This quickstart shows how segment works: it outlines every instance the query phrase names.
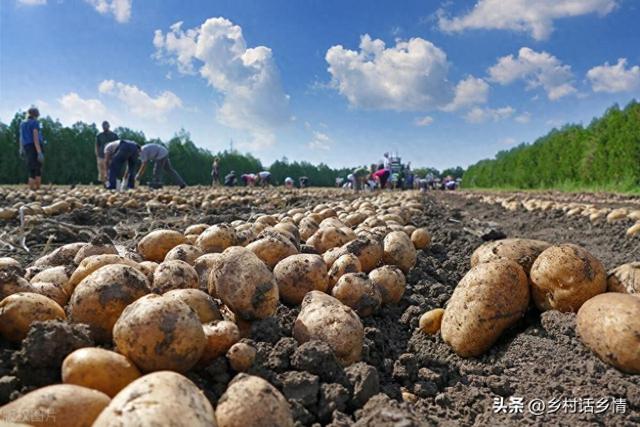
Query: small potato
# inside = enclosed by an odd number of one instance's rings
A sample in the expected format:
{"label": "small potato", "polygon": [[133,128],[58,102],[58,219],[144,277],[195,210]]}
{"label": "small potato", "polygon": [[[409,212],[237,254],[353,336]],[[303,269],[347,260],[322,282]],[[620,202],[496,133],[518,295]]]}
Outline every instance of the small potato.
{"label": "small potato", "polygon": [[134,362],[136,366],[144,372],[163,370],[173,370],[179,372],[185,372],[192,368],[199,360],[206,346],[206,338],[201,324],[195,311],[182,301],[169,297],[150,294],[139,299],[126,307],[113,327],[113,341],[118,351]]}
{"label": "small potato", "polygon": [[246,246],[256,240],[257,236],[256,232],[251,225],[247,224],[249,228],[241,230],[236,231],[236,241],[235,245],[240,246]]}
{"label": "small potato", "polygon": [[190,244],[182,244],[173,248],[169,251],[165,257],[164,261],[177,260],[183,261],[193,266],[196,259],[204,254],[201,249],[197,247]]}
{"label": "small potato", "polygon": [[383,249],[384,250],[383,261],[388,265],[397,265],[404,273],[408,273],[411,268],[415,265],[417,258],[416,250],[410,238],[403,231],[393,231],[384,238]]}
{"label": "small potato", "polygon": [[471,266],[473,267],[483,262],[494,261],[502,259],[509,259],[518,263],[524,270],[528,276],[532,266],[537,257],[546,249],[551,245],[544,241],[529,239],[511,238],[513,239],[504,239],[485,243],[477,248],[473,253],[471,257]]}
{"label": "small potato", "polygon": [[46,296],[31,292],[21,292],[7,296],[0,303],[0,335],[8,341],[15,342],[19,342],[25,338],[33,322],[40,321],[52,320],[56,319],[61,320],[66,318],[64,311],[60,305]]}
{"label": "small potato", "polygon": [[49,267],[53,266],[68,265],[72,263],[79,250],[89,244],[85,242],[77,242],[64,245],[56,249],[50,253],[40,258],[34,262],[34,266],[45,266]]}
{"label": "small potato", "polygon": [[30,283],[22,277],[19,276],[16,270],[12,269],[7,269],[0,272],[0,300],[5,298],[13,294],[21,292],[32,292],[33,289]]}
{"label": "small potato", "polygon": [[207,343],[200,359],[200,364],[206,365],[206,364],[219,357],[224,355],[232,346],[240,340],[240,332],[238,326],[230,321],[223,320],[203,325],[203,329]]}
{"label": "small potato", "polygon": [[222,320],[222,315],[217,302],[208,294],[198,289],[176,289],[165,293],[164,296],[175,298],[184,302],[196,312],[201,323],[206,323],[218,320]]}
{"label": "small potato", "polygon": [[633,294],[640,294],[640,262],[633,262],[621,265],[610,271],[609,271],[607,279],[607,292],[615,292]]}
{"label": "small potato", "polygon": [[346,366],[361,360],[364,338],[364,329],[359,317],[352,309],[335,298],[319,291],[310,291],[303,300],[300,312],[294,324],[293,336],[299,344],[314,340],[319,340],[327,343],[331,348],[342,365]]}
{"label": "small potato", "polygon": [[290,407],[284,396],[272,385],[262,378],[240,373],[230,382],[227,389],[218,402],[215,413],[218,427],[274,426],[283,427],[293,427],[294,423]]}
{"label": "small potato", "polygon": [[353,254],[357,256],[360,262],[362,271],[368,273],[379,265],[383,258],[383,246],[375,239],[367,237],[359,237],[349,242],[342,247],[345,252]]}
{"label": "small potato", "polygon": [[257,350],[252,346],[246,343],[238,342],[231,346],[231,348],[227,351],[226,356],[231,368],[238,372],[245,372],[249,370],[253,364],[257,353]]}
{"label": "small potato", "polygon": [[320,228],[305,242],[309,245],[313,246],[320,254],[332,248],[342,246],[351,240],[351,236],[345,232],[342,228],[328,226],[326,227]]}
{"label": "small potato", "polygon": [[380,292],[382,299],[382,304],[397,304],[401,299],[404,293],[406,285],[406,280],[404,275],[398,267],[394,266],[383,266],[373,270],[369,274],[369,278],[372,283]]}
{"label": "small potato", "polygon": [[154,282],[153,281],[153,276],[155,272],[155,271],[159,265],[158,263],[151,261],[144,261],[138,264],[138,266],[140,271],[146,276],[150,283]]}
{"label": "small potato", "polygon": [[328,289],[332,290],[340,278],[347,273],[358,273],[362,271],[360,260],[357,256],[351,253],[346,253],[337,258],[329,270],[328,275]]}
{"label": "small potato", "polygon": [[61,307],[65,306],[69,299],[69,295],[60,284],[56,283],[48,282],[35,282],[30,285],[31,289],[30,292],[37,293],[46,296],[50,298],[60,305]]}
{"label": "small potato", "polygon": [[505,330],[510,327],[526,313],[530,298],[528,280],[522,268],[515,262],[508,260],[481,263],[469,270],[456,287],[443,315],[441,327],[442,338],[461,357],[479,356],[489,349]]}
{"label": "small potato", "polygon": [[68,282],[70,278],[67,271],[67,267],[63,266],[57,266],[55,267],[51,267],[40,272],[35,275],[30,279],[31,283],[42,282],[54,283],[64,289],[69,294],[73,291]]}
{"label": "small potato", "polygon": [[236,244],[236,232],[234,228],[227,224],[221,223],[212,226],[208,228],[199,235],[195,245],[205,253],[217,253],[222,252],[227,248]]}
{"label": "small potato", "polygon": [[[64,289],[71,295],[76,286],[85,278],[95,271],[104,266],[116,264],[127,265],[134,268],[139,269],[139,264],[131,260],[116,254],[105,254],[86,257],[78,266],[69,279]],[[35,279],[40,275],[37,275],[33,278]]]}
{"label": "small potato", "polygon": [[576,312],[584,302],[596,295],[606,291],[607,283],[606,274],[603,266],[600,261],[583,248],[572,244],[564,244],[556,246],[552,246],[545,250],[538,256],[533,265],[530,273],[532,297],[537,307],[542,311],[553,309],[564,312]]}
{"label": "small potato", "polygon": [[327,269],[330,269],[338,258],[346,253],[344,249],[341,247],[335,247],[337,248],[332,248],[328,250],[322,254],[323,259],[325,262]]}
{"label": "small potato", "polygon": [[5,272],[11,271],[15,273],[20,276],[24,275],[24,270],[20,262],[10,257],[0,257],[0,273]]}
{"label": "small potato", "polygon": [[273,272],[278,286],[280,298],[288,304],[292,304],[299,305],[302,301],[307,292],[312,290],[327,291],[328,285],[327,268],[321,256],[312,254],[296,254],[288,257],[279,262],[275,267]]}
{"label": "small potato", "polygon": [[417,228],[411,232],[410,237],[411,235],[411,240],[416,250],[426,249],[430,245],[431,241],[431,237],[429,233],[426,228]]}
{"label": "small potato", "polygon": [[99,242],[97,243],[90,243],[81,247],[76,254],[74,258],[74,264],[78,265],[86,258],[90,256],[100,255],[105,254],[118,254],[117,250],[113,244],[105,242]]}
{"label": "small potato", "polygon": [[295,224],[288,222],[281,222],[272,227],[277,231],[281,232],[285,232],[289,233],[298,243],[300,240],[300,234],[298,229],[295,225]]}
{"label": "small potato", "polygon": [[150,292],[148,280],[142,273],[132,267],[120,264],[112,264],[100,268],[81,281],[72,293],[68,306],[68,311],[71,322],[84,323],[90,326],[94,339],[99,342],[107,342],[111,341],[113,327],[123,310],[130,304]]}
{"label": "small potato", "polygon": [[312,235],[318,231],[319,227],[318,223],[311,218],[305,216],[299,223],[299,227],[300,239],[306,242]]}
{"label": "small potato", "polygon": [[272,236],[268,236],[253,242],[246,246],[247,249],[251,251],[271,269],[273,269],[277,263],[290,256],[298,253],[298,252],[294,245],[287,239],[283,237],[279,238]]}
{"label": "small potato", "polygon": [[183,234],[172,230],[164,230],[155,230],[149,233],[138,242],[137,249],[138,253],[146,260],[159,263],[163,261],[170,250],[179,245],[185,243],[186,239]]}
{"label": "small potato", "polygon": [[[220,258],[221,254],[219,253],[213,253],[209,254],[205,254],[201,256],[196,260],[194,264],[194,268],[198,275],[199,289],[204,291],[208,291],[209,287],[208,285],[209,281],[210,272],[216,260]],[[211,296],[216,297],[213,293]]]}
{"label": "small potato", "polygon": [[73,384],[100,391],[113,398],[119,391],[141,376],[140,370],[128,359],[119,353],[95,347],[87,347],[73,351],[63,361],[61,374],[63,383],[68,384]]}
{"label": "small potato", "polygon": [[175,372],[162,371],[152,373],[139,378],[128,385],[115,396],[94,423],[92,427],[145,427],[170,425],[172,427],[216,427],[214,411],[209,401],[204,394],[191,380]]}
{"label": "small potato", "polygon": [[435,335],[440,329],[442,320],[445,310],[441,308],[437,308],[426,312],[420,317],[419,322],[419,329],[426,333],[430,335]]}
{"label": "small potato", "polygon": [[332,295],[340,301],[353,309],[362,317],[366,317],[375,313],[380,307],[382,303],[382,299],[379,289],[373,285],[365,273],[348,273],[341,276],[332,290]]}
{"label": "small potato", "polygon": [[211,227],[207,224],[195,224],[186,228],[184,235],[199,235],[203,232],[208,228]]}
{"label": "small potato", "polygon": [[198,275],[194,268],[186,262],[178,260],[166,261],[160,264],[154,273],[153,282],[151,286],[151,291],[155,293],[162,294],[171,290],[178,289],[197,289],[199,285]]}
{"label": "small potato", "polygon": [[24,423],[36,427],[90,427],[109,402],[109,397],[101,392],[76,385],[68,384],[57,384],[36,389],[11,402],[0,408],[0,420]]}

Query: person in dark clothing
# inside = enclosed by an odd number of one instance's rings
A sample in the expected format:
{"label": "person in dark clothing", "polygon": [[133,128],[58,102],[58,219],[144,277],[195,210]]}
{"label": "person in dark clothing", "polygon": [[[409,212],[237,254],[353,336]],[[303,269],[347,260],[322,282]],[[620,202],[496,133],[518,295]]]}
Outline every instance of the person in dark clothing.
{"label": "person in dark clothing", "polygon": [[25,156],[29,175],[28,182],[30,190],[38,190],[41,185],[42,165],[44,161],[43,143],[43,139],[39,121],[39,110],[33,107],[28,110],[28,118],[20,124],[20,153]]}
{"label": "person in dark clothing", "polygon": [[119,139],[118,135],[110,130],[110,125],[108,121],[103,121],[102,126],[103,131],[96,136],[95,151],[97,163],[98,175],[98,179],[101,183],[105,183],[107,179],[107,167],[105,157],[105,146],[109,143]]}
{"label": "person in dark clothing", "polygon": [[301,176],[303,177],[299,177],[299,184],[300,188],[305,188],[309,186],[309,178],[306,176]]}
{"label": "person in dark clothing", "polygon": [[112,190],[116,189],[116,179],[122,172],[122,168],[126,163],[128,172],[127,176],[129,189],[133,189],[135,186],[135,176],[134,172],[136,169],[141,148],[138,144],[132,141],[124,140],[120,140],[116,150],[112,158],[110,153],[106,153],[106,161],[109,169],[109,184],[107,188]]}
{"label": "person in dark clothing", "polygon": [[169,158],[169,150],[162,145],[153,143],[142,145],[140,156],[142,163],[135,180],[139,180],[143,175],[147,164],[150,160],[154,162],[152,183],[151,181],[150,186],[153,188],[161,188],[163,184],[163,172],[167,172],[179,186],[181,189],[187,186],[183,179],[173,167]]}
{"label": "person in dark clothing", "polygon": [[236,185],[236,182],[237,178],[235,172],[236,171],[232,171],[224,177],[224,186],[231,187]]}

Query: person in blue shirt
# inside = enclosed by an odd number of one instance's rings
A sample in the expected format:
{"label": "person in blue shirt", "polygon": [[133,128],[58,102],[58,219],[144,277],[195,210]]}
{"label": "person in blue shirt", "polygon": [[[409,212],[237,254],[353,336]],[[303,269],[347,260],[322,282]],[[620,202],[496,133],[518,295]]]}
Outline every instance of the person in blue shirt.
{"label": "person in blue shirt", "polygon": [[26,160],[29,175],[28,183],[30,190],[38,190],[41,185],[42,166],[44,162],[43,141],[39,120],[39,110],[32,106],[28,111],[28,118],[20,124],[20,151],[24,156]]}

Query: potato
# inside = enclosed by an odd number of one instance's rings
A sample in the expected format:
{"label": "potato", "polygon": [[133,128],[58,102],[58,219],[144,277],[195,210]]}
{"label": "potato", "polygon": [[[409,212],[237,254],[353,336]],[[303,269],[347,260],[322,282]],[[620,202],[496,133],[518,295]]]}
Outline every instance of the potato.
{"label": "potato", "polygon": [[247,249],[251,251],[271,269],[273,269],[277,263],[290,256],[298,253],[298,252],[294,245],[284,236],[279,238],[274,236],[267,236],[251,243],[246,246]]}
{"label": "potato", "polygon": [[364,339],[364,329],[359,317],[352,309],[333,297],[319,291],[310,291],[303,300],[300,312],[294,324],[293,336],[300,345],[311,340],[319,340],[325,342],[331,347],[337,358],[344,366],[360,361],[362,352]]}
{"label": "potato", "polygon": [[[196,260],[194,264],[194,268],[198,275],[199,289],[204,291],[208,291],[208,287],[209,277],[211,270],[215,262],[222,255],[219,253],[214,253],[210,254],[205,254],[201,256]],[[217,295],[212,294],[213,298]]]}
{"label": "potato", "polygon": [[22,340],[26,337],[32,323],[38,321],[42,321],[66,318],[64,311],[60,305],[46,296],[31,292],[20,292],[8,296],[0,302],[0,335],[8,341],[14,342],[18,342]]}
{"label": "potato", "polygon": [[15,269],[7,269],[3,270],[0,270],[0,300],[19,292],[32,292],[33,289],[30,283],[22,277],[20,277]]}
{"label": "potato", "polygon": [[338,258],[346,253],[346,251],[341,247],[335,247],[337,248],[332,248],[328,250],[322,254],[323,259],[326,265],[327,269],[330,269],[334,263]]}
{"label": "potato", "polygon": [[283,427],[293,427],[294,423],[292,414],[288,402],[278,390],[262,378],[241,373],[236,376],[229,384],[227,389],[218,402],[215,413],[218,427],[274,426]]}
{"label": "potato", "polygon": [[245,372],[249,370],[253,364],[257,353],[257,350],[252,346],[245,343],[239,342],[232,345],[226,354],[227,359],[232,369],[238,372]]}
{"label": "potato", "polygon": [[199,235],[203,232],[208,228],[211,227],[207,224],[195,224],[186,228],[184,235]]}
{"label": "potato", "polygon": [[309,217],[305,217],[300,221],[299,226],[300,239],[304,241],[308,241],[311,236],[318,231],[319,227],[318,222]]}
{"label": "potato", "polygon": [[335,261],[329,270],[328,275],[328,290],[331,291],[338,281],[344,274],[351,273],[358,273],[362,271],[361,263],[357,256],[351,253],[344,253]]}
{"label": "potato", "polygon": [[153,281],[151,287],[151,291],[155,293],[162,294],[171,290],[178,289],[187,289],[191,288],[196,289],[199,287],[199,281],[197,273],[193,267],[184,261],[176,260],[162,262],[154,272]]}
{"label": "potato", "polygon": [[307,292],[315,289],[326,293],[328,286],[327,268],[321,256],[312,254],[297,254],[288,257],[279,262],[275,267],[273,272],[277,283],[280,297],[282,300],[289,304],[299,305]]}
{"label": "potato", "polygon": [[209,401],[204,394],[191,380],[175,372],[163,371],[149,374],[134,381],[117,394],[96,420],[92,427],[145,427],[170,425],[172,427],[216,427],[214,411]]}
{"label": "potato", "polygon": [[55,267],[51,267],[41,271],[33,276],[30,281],[32,283],[40,282],[44,282],[53,283],[64,289],[66,292],[70,294],[72,290],[69,285],[69,281],[70,277],[67,271],[67,267],[63,266],[57,266]]}
{"label": "potato", "polygon": [[474,267],[480,263],[490,261],[496,261],[502,259],[509,259],[518,263],[524,270],[528,276],[532,266],[537,257],[546,249],[551,245],[544,241],[529,239],[513,238],[511,239],[504,239],[485,243],[477,248],[473,253],[471,257],[471,266]]}
{"label": "potato", "polygon": [[340,229],[341,229],[347,226],[346,225],[336,217],[322,217],[324,218],[319,224],[319,228],[323,228],[332,227]]}
{"label": "potato", "polygon": [[0,274],[3,272],[14,271],[17,275],[21,276],[25,273],[20,262],[10,257],[0,257]]}
{"label": "potato", "polygon": [[203,325],[203,329],[207,343],[200,359],[200,364],[206,364],[219,357],[224,355],[232,346],[240,340],[240,332],[238,326],[230,321],[223,320],[213,322]]}
{"label": "potato", "polygon": [[107,342],[111,341],[113,327],[123,310],[130,304],[150,292],[148,280],[141,272],[129,266],[120,264],[113,264],[101,267],[80,282],[71,296],[68,306],[69,317],[72,322],[79,323],[84,323],[90,326],[94,339],[98,342]]}
{"label": "potato", "polygon": [[164,261],[177,260],[183,261],[193,266],[196,259],[204,254],[201,249],[197,247],[190,244],[180,244],[169,251],[165,257]]}
{"label": "potato", "polygon": [[99,242],[95,243],[90,243],[83,246],[79,249],[75,256],[73,260],[74,264],[78,265],[86,258],[90,256],[100,255],[105,254],[118,254],[117,250],[114,245],[109,242]]}
{"label": "potato", "polygon": [[300,240],[300,234],[298,229],[295,224],[288,222],[281,222],[273,226],[274,229],[279,232],[285,232],[289,233],[298,243]]}
{"label": "potato", "polygon": [[25,423],[38,427],[90,427],[98,416],[109,403],[109,397],[102,392],[71,384],[57,384],[36,389],[11,402],[0,408],[0,420]]}
{"label": "potato", "polygon": [[310,237],[306,241],[307,244],[314,247],[320,254],[332,248],[341,246],[350,241],[351,237],[341,228],[328,226],[326,227],[320,228]]}
{"label": "potato", "polygon": [[85,242],[77,242],[64,245],[58,248],[45,256],[40,258],[34,262],[34,266],[53,266],[68,265],[72,263],[79,250],[89,244]]}
{"label": "potato", "polygon": [[332,296],[353,309],[362,317],[366,317],[375,313],[380,307],[382,303],[382,298],[379,290],[369,279],[366,273],[348,273],[341,276],[331,291]]}
{"label": "potato", "polygon": [[600,359],[622,371],[633,374],[640,374],[640,300],[639,296],[620,293],[603,293],[595,296],[584,303],[578,311],[576,319],[576,330],[579,337],[584,344],[597,354]]}
{"label": "potato", "polygon": [[179,372],[185,372],[192,368],[199,360],[206,345],[206,340],[204,332],[196,312],[185,303],[175,298],[150,294],[139,299],[126,307],[116,322],[113,328],[113,341],[118,351],[130,359],[144,372],[163,370],[173,370]]}
{"label": "potato", "polygon": [[138,268],[147,278],[150,284],[153,282],[153,276],[155,272],[155,271],[159,265],[158,263],[151,261],[144,261],[138,264]]}
{"label": "potato", "polygon": [[534,262],[530,273],[532,297],[537,307],[542,311],[553,309],[564,312],[576,312],[584,302],[596,295],[605,292],[607,287],[606,274],[603,266],[600,261],[583,248],[572,244],[565,244],[556,246],[552,246],[542,252]]}
{"label": "potato", "polygon": [[52,299],[62,307],[64,307],[68,301],[69,295],[60,284],[49,282],[35,282],[30,284],[31,289],[29,292],[37,293],[48,297]]}
{"label": "potato", "polygon": [[621,265],[610,271],[609,271],[607,279],[607,292],[614,292],[634,294],[640,294],[640,262],[633,262]]}
{"label": "potato", "polygon": [[410,233],[410,237],[415,249],[426,249],[430,245],[431,241],[431,237],[429,233],[426,228],[417,228]]}
{"label": "potato", "polygon": [[[279,298],[279,291],[273,274],[263,262],[251,251],[242,247],[230,247],[223,252],[220,259],[216,261],[211,271],[209,283],[209,295],[215,295],[238,316],[246,320],[264,319],[275,314]],[[212,285],[215,290],[211,290]]]}
{"label": "potato", "polygon": [[235,245],[240,246],[246,246],[257,239],[257,234],[250,224],[248,229],[240,230],[236,231],[236,240]]}
{"label": "potato", "polygon": [[403,231],[393,231],[384,238],[383,247],[384,252],[383,257],[385,264],[398,266],[406,274],[415,265],[417,258],[416,250],[410,238]]}
{"label": "potato", "polygon": [[113,398],[119,391],[141,376],[140,372],[131,361],[119,353],[95,347],[87,347],[73,351],[63,361],[61,374],[63,383],[68,384],[73,384],[100,391]]}
{"label": "potato", "polygon": [[435,335],[439,331],[441,327],[442,320],[445,310],[441,308],[437,308],[426,312],[420,317],[419,322],[419,329],[426,333],[431,335]]}
{"label": "potato", "polygon": [[149,233],[138,242],[137,249],[138,253],[146,260],[159,263],[163,261],[170,250],[179,245],[185,243],[186,239],[184,235],[176,231],[159,229],[161,230],[155,230]]}
{"label": "potato", "polygon": [[406,284],[405,276],[399,268],[395,266],[383,266],[373,270],[369,274],[369,278],[372,283],[379,291],[382,298],[382,304],[397,304],[401,299],[404,293]]}
{"label": "potato", "polygon": [[481,263],[469,270],[456,287],[443,315],[441,327],[442,338],[461,357],[479,356],[489,349],[505,330],[514,324],[526,313],[529,302],[529,284],[523,269],[515,262],[508,260]]}
{"label": "potato", "polygon": [[206,293],[198,289],[176,289],[165,293],[164,296],[175,298],[185,303],[196,312],[201,323],[205,323],[223,319],[217,302],[210,296]]}
{"label": "potato", "polygon": [[[95,271],[104,266],[116,264],[126,265],[134,268],[140,270],[139,266],[136,262],[116,254],[105,254],[86,257],[78,266],[69,279],[64,289],[71,295],[76,286],[85,278]],[[34,279],[38,277],[40,275],[36,275]]]}
{"label": "potato", "polygon": [[342,247],[345,252],[353,254],[357,256],[360,262],[362,271],[367,273],[377,267],[381,262],[384,254],[382,245],[375,239],[367,237],[359,237],[349,242]]}
{"label": "potato", "polygon": [[196,241],[196,246],[201,249],[205,253],[217,253],[222,252],[229,247],[235,245],[236,241],[236,233],[234,228],[227,224],[223,223],[211,226],[201,233]]}

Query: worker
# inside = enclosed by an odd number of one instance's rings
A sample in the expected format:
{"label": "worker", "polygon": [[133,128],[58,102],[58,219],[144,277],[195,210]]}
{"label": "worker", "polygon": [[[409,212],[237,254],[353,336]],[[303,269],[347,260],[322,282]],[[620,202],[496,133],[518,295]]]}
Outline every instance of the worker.
{"label": "worker", "polygon": [[219,165],[219,159],[220,158],[216,157],[213,160],[212,165],[212,169],[211,173],[212,179],[212,186],[216,186],[219,185],[220,181],[220,175],[219,177],[220,172]]}
{"label": "worker", "polygon": [[240,178],[242,182],[245,186],[251,187],[255,186],[256,181],[257,179],[257,175],[252,173],[247,173],[249,174],[241,174]]}
{"label": "worker", "polygon": [[294,180],[290,177],[286,177],[284,181],[284,184],[285,188],[290,189],[292,189],[294,186]]}
{"label": "worker", "polygon": [[235,186],[236,184],[237,179],[235,171],[232,170],[230,173],[225,176],[224,181],[224,186],[231,187]]}
{"label": "worker", "polygon": [[98,181],[103,184],[105,184],[107,179],[107,169],[104,149],[107,144],[114,141],[119,140],[118,135],[110,130],[110,123],[107,121],[102,121],[102,127],[103,131],[96,136],[95,146],[95,150],[98,173]]}
{"label": "worker", "polygon": [[309,186],[309,178],[306,176],[303,176],[299,177],[299,187],[301,188],[305,188]]}
{"label": "worker", "polygon": [[262,171],[257,174],[258,176],[258,181],[262,187],[265,187],[271,185],[271,173],[268,171]]}
{"label": "worker", "polygon": [[373,175],[374,179],[378,182],[379,186],[380,189],[384,189],[390,176],[390,172],[389,170],[384,168],[384,165],[380,164],[378,169]]}
{"label": "worker", "polygon": [[127,165],[126,173],[127,179],[127,185],[129,189],[135,188],[135,177],[134,172],[136,168],[141,149],[139,145],[132,141],[122,139],[108,143],[105,147],[105,163],[108,170],[108,189],[113,190],[117,188],[116,182],[118,177],[121,176],[123,165]]}
{"label": "worker", "polygon": [[20,154],[25,156],[28,172],[28,185],[31,190],[39,190],[41,185],[42,168],[44,161],[44,140],[42,135],[40,122],[38,120],[40,113],[36,107],[30,107],[27,113],[27,119],[21,122],[20,127]]}
{"label": "worker", "polygon": [[136,177],[138,181],[143,175],[146,169],[146,166],[149,161],[154,161],[153,176],[149,187],[156,188],[161,188],[163,185],[163,173],[165,172],[169,173],[181,189],[186,187],[186,183],[183,179],[173,167],[169,158],[169,152],[167,148],[157,143],[151,143],[142,146],[140,156],[142,163]]}

